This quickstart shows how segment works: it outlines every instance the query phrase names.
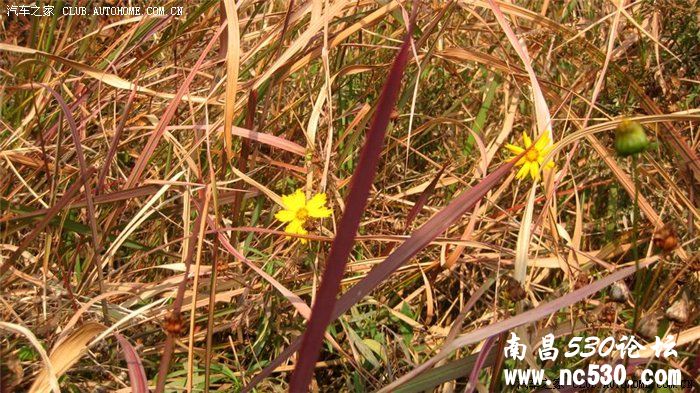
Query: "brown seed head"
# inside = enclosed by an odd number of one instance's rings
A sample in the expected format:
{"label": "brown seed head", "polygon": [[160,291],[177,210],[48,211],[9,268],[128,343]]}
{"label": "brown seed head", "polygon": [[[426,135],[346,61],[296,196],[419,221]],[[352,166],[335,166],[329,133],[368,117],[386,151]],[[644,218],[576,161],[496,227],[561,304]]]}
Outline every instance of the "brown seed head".
{"label": "brown seed head", "polygon": [[602,308],[599,315],[599,320],[603,322],[614,323],[616,316],[616,307],[615,303],[610,302],[605,304]]}
{"label": "brown seed head", "polygon": [[392,120],[396,120],[399,116],[400,115],[398,111],[394,108],[391,113],[390,115],[390,119]]}
{"label": "brown seed head", "polygon": [[516,280],[510,277],[508,277],[504,288],[507,298],[514,302],[522,300],[526,298],[527,294],[520,283]]}
{"label": "brown seed head", "polygon": [[176,337],[181,335],[184,329],[184,322],[181,313],[170,312],[165,318],[163,324],[163,329],[169,334]]}
{"label": "brown seed head", "polygon": [[665,226],[655,232],[653,240],[655,246],[661,249],[666,253],[672,251],[677,247],[679,243],[677,235],[674,229],[668,225]]}

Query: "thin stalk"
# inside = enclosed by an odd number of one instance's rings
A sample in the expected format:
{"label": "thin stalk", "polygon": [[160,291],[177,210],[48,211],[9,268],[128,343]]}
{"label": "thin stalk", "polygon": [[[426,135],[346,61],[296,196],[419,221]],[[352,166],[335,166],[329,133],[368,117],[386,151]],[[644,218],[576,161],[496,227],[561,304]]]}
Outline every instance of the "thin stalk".
{"label": "thin stalk", "polygon": [[632,218],[633,222],[632,243],[632,256],[634,260],[637,271],[635,275],[635,303],[633,324],[632,329],[634,335],[636,332],[637,326],[639,319],[640,309],[642,298],[642,288],[641,288],[643,272],[639,271],[638,244],[638,224],[640,213],[638,201],[639,195],[639,186],[640,188],[638,173],[638,155],[636,154],[632,156],[632,174],[634,186],[634,193],[633,214]]}
{"label": "thin stalk", "polygon": [[[207,322],[207,326],[205,356],[205,375],[204,392],[208,393],[211,380],[211,364],[213,341],[214,317],[216,290],[218,267],[218,254],[219,242],[218,237],[215,237],[213,243],[213,255],[211,269],[209,289],[209,296]],[[213,192],[213,203],[215,219],[214,221],[215,229],[219,225],[220,219],[219,196],[216,181],[216,175],[214,171],[209,138],[207,133],[207,142],[206,146],[207,152],[207,156],[210,167],[210,179]],[[222,153],[220,157],[219,169],[219,175],[221,179],[225,179],[227,166],[226,154]]]}

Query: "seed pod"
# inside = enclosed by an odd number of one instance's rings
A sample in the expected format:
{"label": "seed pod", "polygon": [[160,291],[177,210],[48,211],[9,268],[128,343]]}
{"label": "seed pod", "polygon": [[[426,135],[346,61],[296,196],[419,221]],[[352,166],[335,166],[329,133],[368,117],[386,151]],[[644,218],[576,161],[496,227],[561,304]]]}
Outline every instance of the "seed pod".
{"label": "seed pod", "polygon": [[625,303],[630,296],[630,292],[626,284],[622,281],[617,281],[612,284],[610,290],[610,296],[613,301],[620,303]]}
{"label": "seed pod", "polygon": [[677,247],[679,243],[677,235],[674,229],[668,225],[666,225],[654,233],[653,241],[654,245],[662,250],[667,253],[673,250]]}
{"label": "seed pod", "polygon": [[520,283],[516,280],[510,277],[507,277],[507,281],[504,288],[507,298],[514,302],[522,300],[526,298],[527,294]]}
{"label": "seed pod", "polygon": [[688,318],[688,312],[689,306],[687,297],[684,292],[681,297],[674,302],[665,312],[665,316],[670,320],[683,324],[687,322]]}
{"label": "seed pod", "polygon": [[641,335],[645,338],[650,340],[656,337],[658,333],[659,324],[658,319],[655,315],[651,314],[644,317],[639,321],[638,332]]}
{"label": "seed pod", "polygon": [[625,119],[620,123],[616,129],[615,148],[617,154],[623,157],[640,153],[647,149],[649,145],[649,142],[643,127],[637,122]]}
{"label": "seed pod", "polygon": [[602,308],[599,315],[598,319],[603,322],[612,323],[615,321],[616,317],[616,307],[615,303],[606,303]]}
{"label": "seed pod", "polygon": [[170,312],[165,318],[163,324],[163,329],[169,334],[173,336],[177,337],[181,335],[184,329],[184,322],[180,313]]}

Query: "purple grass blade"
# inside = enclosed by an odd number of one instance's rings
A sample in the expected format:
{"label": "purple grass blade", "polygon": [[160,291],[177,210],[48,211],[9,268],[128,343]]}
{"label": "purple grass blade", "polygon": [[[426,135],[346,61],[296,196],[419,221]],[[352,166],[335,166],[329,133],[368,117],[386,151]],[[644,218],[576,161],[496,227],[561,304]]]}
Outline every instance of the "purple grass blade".
{"label": "purple grass blade", "polygon": [[333,313],[334,319],[343,314],[385,280],[397,269],[408,261],[461,217],[464,213],[470,209],[507,174],[510,173],[519,156],[509,162],[502,165],[472,188],[464,192],[451,201],[449,205],[434,215],[423,225],[413,232],[411,236],[381,263],[371,270],[366,277],[343,295],[338,301]]}
{"label": "purple grass blade", "polygon": [[652,257],[638,264],[639,266],[632,266],[618,270],[592,283],[549,302],[541,304],[534,308],[510,318],[494,323],[458,337],[450,343],[442,347],[437,354],[405,375],[393,381],[378,392],[392,392],[399,386],[433,366],[441,360],[446,358],[458,348],[479,342],[487,338],[525,324],[531,323],[554,313],[561,309],[572,305],[601,290],[619,280],[623,279],[639,270],[647,267],[658,261],[658,257]]}
{"label": "purple grass blade", "polygon": [[[457,197],[446,207],[434,215],[414,233],[380,264],[371,270],[366,277],[346,292],[338,301],[332,314],[332,318],[337,318],[344,313],[386,279],[397,269],[429,244],[432,240],[438,236],[470,209],[493,188],[497,185],[499,181],[511,171],[514,165],[525,152],[518,156],[498,168],[479,182],[476,186],[464,192]],[[255,376],[242,392],[248,391],[277,368],[301,346],[301,336],[291,343],[289,347],[269,364],[261,373]]]}
{"label": "purple grass blade", "polygon": [[[104,280],[100,255],[101,241],[97,227],[96,212],[93,200],[93,194],[90,184],[88,172],[92,173],[92,167],[87,165],[82,147],[82,143],[75,119],[66,102],[60,94],[48,85],[39,82],[39,84],[51,93],[59,105],[65,117],[70,129],[73,142],[75,146],[75,154],[79,164],[80,174],[83,180],[84,191],[89,225],[92,237],[91,241],[93,248],[93,252],[90,264],[96,269],[99,280],[99,287],[100,293],[104,293]],[[101,301],[104,321],[109,322],[106,299]]]}
{"label": "purple grass blade", "polygon": [[422,192],[415,204],[409,212],[406,219],[405,228],[409,229],[411,224],[425,204],[426,204],[428,199],[433,193],[442,175],[446,169],[448,165],[446,162],[441,169],[440,169],[426,189]]}
{"label": "purple grass blade", "polygon": [[98,180],[96,188],[96,194],[102,194],[106,176],[112,161],[117,151],[120,139],[132,106],[137,91],[137,87],[135,84],[125,104],[122,116],[116,128],[106,157],[105,158],[105,162],[98,176]]}
{"label": "purple grass blade", "polygon": [[[159,187],[154,185],[146,185],[114,192],[113,193],[97,195],[92,199],[95,205],[110,203],[152,195],[158,191]],[[38,209],[30,212],[22,213],[0,217],[0,223],[26,219],[45,215],[50,211],[50,207],[49,209]],[[84,198],[77,198],[74,202],[69,203],[65,208],[69,209],[82,208],[88,206]]]}
{"label": "purple grass blade", "polygon": [[127,366],[131,390],[132,393],[147,393],[149,392],[146,374],[141,360],[137,352],[130,342],[121,335],[116,333],[115,335],[121,347]]}
{"label": "purple grass blade", "polygon": [[392,65],[378,101],[376,112],[371,122],[352,182],[346,203],[346,209],[339,223],[339,230],[332,245],[327,259],[327,263],[315,301],[299,355],[299,360],[292,374],[289,389],[294,392],[306,391],[313,375],[315,364],[319,357],[325,331],[327,326],[334,318],[332,314],[340,288],[340,283],[344,273],[348,257],[353,247],[360,221],[366,207],[371,187],[376,173],[383,148],[386,130],[391,119],[391,114],[397,100],[401,87],[401,81],[408,60],[411,38],[411,28],[410,25],[399,52]]}
{"label": "purple grass blade", "polygon": [[495,335],[488,338],[485,342],[480,352],[470,373],[467,386],[464,393],[472,393],[476,387],[476,383],[479,374],[481,370],[485,364],[487,357],[496,341],[497,337]]}

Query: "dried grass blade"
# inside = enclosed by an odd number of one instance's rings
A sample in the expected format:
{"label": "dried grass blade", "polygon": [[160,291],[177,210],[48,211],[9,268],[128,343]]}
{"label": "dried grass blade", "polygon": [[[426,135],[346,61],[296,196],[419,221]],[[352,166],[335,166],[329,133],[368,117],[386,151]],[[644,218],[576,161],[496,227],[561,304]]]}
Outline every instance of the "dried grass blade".
{"label": "dried grass blade", "polygon": [[511,44],[518,54],[522,61],[530,79],[533,92],[538,129],[537,136],[544,132],[548,132],[551,141],[552,140],[551,129],[551,120],[548,107],[535,73],[532,67],[530,58],[526,49],[518,40],[515,34],[509,25],[498,5],[492,0],[488,0],[488,2],[499,24],[500,24]]}
{"label": "dried grass blade", "polygon": [[[326,48],[329,50],[337,46],[346,39],[362,29],[365,29],[380,21],[387,14],[393,11],[401,5],[399,1],[391,1],[366,16],[356,23],[343,29],[340,31],[330,39]],[[285,71],[285,74],[291,74],[301,69],[309,63],[313,59],[318,57],[322,51],[322,47],[317,47],[300,58],[290,66],[289,70]],[[256,88],[258,85],[256,82]]]}
{"label": "dried grass blade", "polygon": [[116,128],[103,166],[99,173],[96,189],[96,194],[101,194],[103,189],[105,179],[113,158],[115,156],[123,130],[130,112],[137,90],[134,87],[128,98],[122,114],[122,116]]}
{"label": "dried grass blade", "polygon": [[305,147],[281,137],[236,126],[231,126],[231,134],[241,137],[277,148],[293,153],[300,156],[305,156]]}
{"label": "dried grass blade", "polygon": [[[82,326],[63,340],[54,345],[49,358],[54,368],[57,378],[63,374],[84,355],[87,349],[87,343],[98,334],[105,329],[105,326],[95,322],[91,322]],[[42,369],[29,390],[30,393],[41,392],[47,391],[49,387],[49,373],[47,369]]]}
{"label": "dried grass blade", "polygon": [[[114,74],[102,71],[68,59],[35,49],[4,43],[0,43],[0,51],[6,51],[27,54],[36,54],[44,56],[50,59],[66,65],[75,69],[96,80],[118,89],[127,90],[131,90],[135,89],[141,93],[167,99],[171,99],[175,97],[174,95],[155,91],[147,88],[137,86],[137,85]],[[181,99],[197,103],[206,103],[207,99],[203,97],[199,97],[187,95]]]}
{"label": "dried grass blade", "polygon": [[234,0],[224,0],[224,4],[227,22],[227,33],[228,37],[227,41],[226,64],[227,76],[225,96],[224,125],[224,133],[227,158],[230,160],[233,158],[232,143],[232,129],[238,78],[240,57],[240,36],[237,7]]}
{"label": "dried grass blade", "polygon": [[150,216],[162,207],[163,203],[152,209],[153,205],[158,202],[171,186],[171,183],[177,182],[179,178],[183,175],[183,172],[178,172],[169,180],[168,184],[164,184],[142,207],[132,218],[112,243],[105,253],[104,261],[111,259],[116,253],[119,248],[136,229]]}
{"label": "dried grass blade", "polygon": [[60,389],[57,378],[57,374],[53,365],[50,359],[42,345],[31,331],[23,326],[7,322],[0,321],[0,329],[9,331],[23,335],[27,338],[37,351],[43,360],[45,367],[41,372],[44,376],[45,388],[42,390],[47,391],[49,388],[56,393],[60,393]]}
{"label": "dried grass blade", "polygon": [[283,202],[281,197],[267,187],[248,176],[236,168],[232,166],[231,169],[234,174],[239,177],[245,182],[251,185],[259,190],[280,206],[284,206]]}
{"label": "dried grass blade", "polygon": [[147,165],[170,121],[173,117],[180,102],[191,83],[201,67],[204,60],[213,47],[222,32],[225,25],[221,25],[215,33],[192,68],[186,79],[184,80],[177,93],[166,109],[155,128],[133,168],[126,183],[126,187],[133,187],[140,179]]}
{"label": "dried grass blade", "polygon": [[[22,241],[14,252],[10,256],[7,261],[0,266],[0,278],[6,273],[10,266],[12,266],[22,253],[35,238],[66,205],[68,205],[75,195],[80,189],[84,181],[84,177],[79,177],[68,189],[55,205],[46,211],[45,216],[34,228],[28,235],[24,236]],[[87,173],[88,177],[94,173],[94,169],[90,168]]]}
{"label": "dried grass blade", "polygon": [[329,20],[339,14],[350,2],[347,0],[338,0],[328,7],[323,15],[315,21],[311,23],[308,27],[295,41],[290,44],[280,57],[276,59],[274,63],[268,67],[260,77],[253,85],[253,89],[257,89],[261,86],[272,76],[290,59],[299,51],[309,44],[315,34],[319,32],[322,28],[325,20]]}
{"label": "dried grass blade", "polygon": [[[181,318],[181,310],[185,291],[190,273],[191,263],[194,257],[195,247],[192,245],[197,242],[198,233],[193,231],[190,236],[185,237],[183,256],[185,267],[185,272],[177,288],[177,293],[170,312],[173,317]],[[163,393],[167,377],[174,350],[175,338],[172,334],[167,334],[163,347],[157,377],[155,393]],[[207,212],[209,200],[205,196],[204,189],[198,190],[198,197],[199,203],[196,204],[198,208],[197,215],[193,223],[193,228],[199,228],[203,219]],[[189,206],[184,209],[189,211]],[[187,234],[190,229],[186,229]]]}
{"label": "dried grass blade", "polygon": [[[111,193],[98,195],[93,198],[93,202],[97,205],[116,202],[129,199],[138,198],[154,194],[160,188],[154,185],[146,185]],[[23,212],[17,215],[7,216],[0,218],[0,223],[26,219],[42,216],[48,213],[51,209],[38,209],[33,211]],[[86,206],[86,203],[84,199],[79,199],[76,201],[68,204],[65,208],[70,209],[81,208]]]}
{"label": "dried grass blade", "polygon": [[534,204],[536,197],[537,184],[533,183],[529,192],[525,210],[523,216],[518,234],[514,264],[513,278],[522,284],[525,282],[528,261],[529,247],[531,235],[531,230],[533,218]]}

